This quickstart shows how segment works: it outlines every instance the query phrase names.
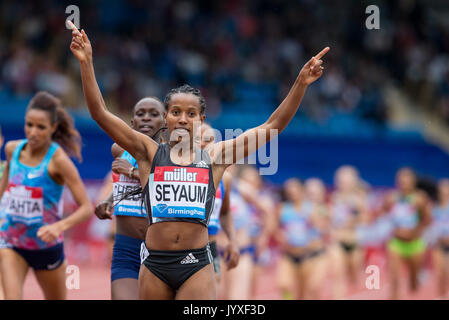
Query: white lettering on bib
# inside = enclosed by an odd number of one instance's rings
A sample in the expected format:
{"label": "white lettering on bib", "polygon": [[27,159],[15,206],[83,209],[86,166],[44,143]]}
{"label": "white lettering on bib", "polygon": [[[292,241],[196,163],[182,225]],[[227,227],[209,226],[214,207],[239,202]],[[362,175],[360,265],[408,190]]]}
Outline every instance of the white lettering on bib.
{"label": "white lettering on bib", "polygon": [[14,221],[18,221],[27,224],[37,223],[42,221],[43,213],[43,191],[41,187],[17,186],[11,183],[7,189],[9,193],[5,212],[11,216]]}
{"label": "white lettering on bib", "polygon": [[150,175],[150,182],[152,187],[150,193],[152,208],[152,215],[155,217],[188,218],[196,218],[205,219],[205,207],[207,198],[209,179],[209,170],[203,168],[183,167],[166,166],[155,168],[154,173]]}

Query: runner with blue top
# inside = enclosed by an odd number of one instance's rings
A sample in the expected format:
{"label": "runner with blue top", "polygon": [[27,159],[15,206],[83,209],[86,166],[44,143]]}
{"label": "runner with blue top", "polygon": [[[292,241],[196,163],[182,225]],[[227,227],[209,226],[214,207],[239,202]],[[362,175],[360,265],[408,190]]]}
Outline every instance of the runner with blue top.
{"label": "runner with blue top", "polygon": [[239,165],[231,168],[230,172],[235,170],[236,178],[231,188],[230,200],[231,204],[231,213],[233,218],[240,255],[238,267],[226,273],[225,279],[226,298],[231,300],[238,299],[251,299],[254,295],[256,279],[260,275],[261,271],[258,265],[261,261],[262,253],[267,253],[268,241],[271,233],[270,224],[268,220],[270,215],[274,210],[274,206],[267,194],[262,191],[263,186],[263,182],[257,168],[249,165]]}
{"label": "runner with blue top", "polygon": [[[138,278],[141,262],[140,258],[142,247],[148,223],[146,210],[143,205],[141,193],[132,192],[140,187],[138,165],[136,160],[125,150],[114,144],[111,149],[112,154],[115,159],[112,164],[112,174],[113,186],[110,195],[96,207],[95,214],[101,219],[112,219],[112,207],[114,207],[113,213],[116,218],[116,228],[111,267],[111,298],[121,300],[129,299],[134,300],[138,298]],[[151,137],[156,141],[161,141],[161,130],[166,126],[163,119],[164,107],[161,101],[153,96],[141,99],[134,107],[130,126],[135,130]]]}
{"label": "runner with blue top", "polygon": [[[49,93],[39,92],[32,98],[27,109],[25,119],[25,131],[26,139],[7,142],[6,149],[8,163],[0,184],[0,196],[7,192],[6,204],[3,209],[6,218],[0,230],[0,234],[4,247],[0,251],[0,267],[6,299],[21,299],[23,285],[29,268],[32,267],[46,299],[66,299],[65,270],[66,263],[63,246],[63,232],[89,218],[93,211],[82,182],[77,170],[67,154],[81,158],[81,140],[68,113],[62,107],[60,101]],[[68,186],[79,208],[70,216],[63,218],[62,194],[64,185]]]}
{"label": "runner with blue top", "polygon": [[[286,259],[282,259],[279,266],[281,290],[285,299],[290,290],[296,293],[294,298],[299,299],[306,298],[309,287],[309,280],[311,275],[312,269],[307,267],[306,262],[315,250],[311,250],[310,244],[314,241],[315,234],[315,227],[312,220],[312,215],[315,209],[314,205],[305,198],[302,184],[298,178],[290,178],[284,184],[284,200],[279,209],[279,232],[277,232],[277,238]],[[281,281],[284,276],[287,283]],[[289,283],[289,286],[284,286]]]}

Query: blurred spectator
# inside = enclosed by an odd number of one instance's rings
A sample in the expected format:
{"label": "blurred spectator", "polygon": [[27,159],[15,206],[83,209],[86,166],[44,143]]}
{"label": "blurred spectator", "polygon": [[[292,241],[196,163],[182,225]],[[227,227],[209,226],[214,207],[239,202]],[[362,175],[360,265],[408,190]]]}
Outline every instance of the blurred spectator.
{"label": "blurred spectator", "polygon": [[[93,5],[84,0],[80,2],[81,23],[91,38],[95,50],[94,57],[101,89],[110,108],[126,113],[143,95],[155,95],[161,98],[171,87],[187,82],[202,89],[207,88],[207,98],[212,104],[212,116],[219,117],[224,102],[227,108],[239,109],[242,103],[249,104],[244,85],[249,82],[262,94],[267,83],[277,90],[277,94],[264,96],[264,104],[254,99],[259,111],[269,113],[283,98],[305,60],[328,44],[332,49],[325,66],[326,71],[320,84],[311,88],[305,104],[306,114],[314,121],[323,122],[336,111],[383,123],[387,120],[382,88],[389,83],[397,83],[417,101],[449,120],[449,30],[443,23],[445,11],[421,0],[395,2],[373,1],[381,7],[381,30],[367,30],[364,25],[366,17],[364,4],[325,0],[318,3],[306,0],[292,2],[285,0],[244,1],[234,0],[219,2],[178,0],[145,2],[140,0],[127,1],[121,0],[110,1],[100,0]],[[26,95],[40,89],[49,91],[61,97],[68,107],[82,106],[84,102],[77,93],[81,92],[77,66],[73,62],[68,48],[70,40],[69,31],[64,28],[65,4],[54,0],[21,4],[11,1],[2,1],[0,5],[0,89],[15,95]]]}

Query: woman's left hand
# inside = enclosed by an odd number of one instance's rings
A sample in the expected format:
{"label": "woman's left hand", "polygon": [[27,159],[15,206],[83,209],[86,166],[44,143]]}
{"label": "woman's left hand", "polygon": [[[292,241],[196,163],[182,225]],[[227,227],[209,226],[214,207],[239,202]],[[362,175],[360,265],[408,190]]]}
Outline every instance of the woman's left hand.
{"label": "woman's left hand", "polygon": [[54,242],[59,236],[63,231],[63,230],[62,226],[58,223],[52,223],[54,224],[47,225],[40,228],[37,233],[38,238],[43,241],[49,243]]}

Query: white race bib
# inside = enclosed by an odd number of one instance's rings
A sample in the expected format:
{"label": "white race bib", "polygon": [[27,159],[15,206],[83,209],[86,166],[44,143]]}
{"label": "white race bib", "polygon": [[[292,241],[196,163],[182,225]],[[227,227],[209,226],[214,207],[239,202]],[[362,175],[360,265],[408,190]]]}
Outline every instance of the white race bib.
{"label": "white race bib", "polygon": [[11,183],[8,188],[8,196],[5,213],[11,216],[12,220],[28,224],[32,224],[41,222],[43,217],[43,191],[41,187],[16,186]]}
{"label": "white race bib", "polygon": [[184,167],[165,166],[155,168],[154,173],[150,175],[150,181],[151,189],[150,193],[153,217],[188,218],[194,218],[205,219],[205,207],[208,193],[209,175],[209,170],[204,168]]}

